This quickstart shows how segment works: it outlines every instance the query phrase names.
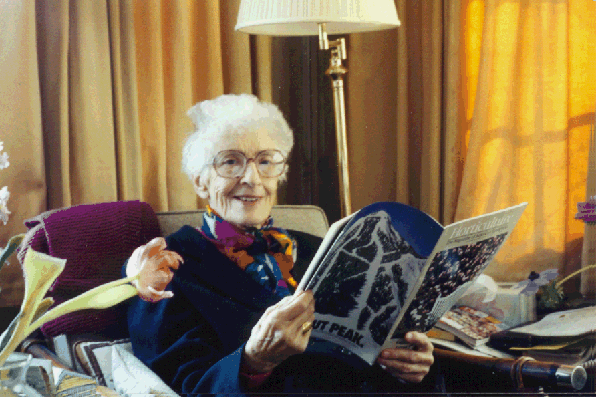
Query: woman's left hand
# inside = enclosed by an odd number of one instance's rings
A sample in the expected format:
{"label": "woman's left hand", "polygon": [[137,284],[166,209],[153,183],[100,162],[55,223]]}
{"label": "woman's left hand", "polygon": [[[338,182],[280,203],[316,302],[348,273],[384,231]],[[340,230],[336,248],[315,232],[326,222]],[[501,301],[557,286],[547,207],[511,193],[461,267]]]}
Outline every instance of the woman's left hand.
{"label": "woman's left hand", "polygon": [[406,334],[406,341],[413,345],[413,349],[393,348],[383,350],[377,359],[377,363],[384,369],[392,375],[405,381],[417,383],[421,382],[428,373],[434,361],[433,351],[434,347],[426,335],[418,332],[411,331]]}

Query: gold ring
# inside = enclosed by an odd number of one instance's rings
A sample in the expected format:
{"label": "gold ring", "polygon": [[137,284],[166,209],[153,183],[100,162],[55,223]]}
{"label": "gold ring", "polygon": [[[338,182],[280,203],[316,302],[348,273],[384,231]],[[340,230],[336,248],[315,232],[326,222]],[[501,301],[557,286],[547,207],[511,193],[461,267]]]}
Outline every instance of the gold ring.
{"label": "gold ring", "polygon": [[301,328],[303,334],[305,334],[309,332],[313,327],[313,323],[310,321],[304,322]]}

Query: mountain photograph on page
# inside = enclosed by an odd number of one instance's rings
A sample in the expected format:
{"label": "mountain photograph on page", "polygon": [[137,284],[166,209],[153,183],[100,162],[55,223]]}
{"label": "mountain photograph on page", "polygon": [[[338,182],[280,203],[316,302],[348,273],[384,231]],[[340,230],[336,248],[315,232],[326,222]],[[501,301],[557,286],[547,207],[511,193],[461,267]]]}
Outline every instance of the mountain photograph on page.
{"label": "mountain photograph on page", "polygon": [[[416,282],[425,263],[425,259],[415,252],[411,246],[392,228],[390,216],[383,210],[351,223],[337,246],[337,250],[330,252],[322,266],[328,269],[326,276],[315,287],[315,299],[317,303],[317,313],[345,318],[354,317],[358,319],[356,329],[360,331],[368,329],[374,340],[379,346],[383,344],[412,287]],[[362,293],[368,293],[366,297],[362,297]]]}

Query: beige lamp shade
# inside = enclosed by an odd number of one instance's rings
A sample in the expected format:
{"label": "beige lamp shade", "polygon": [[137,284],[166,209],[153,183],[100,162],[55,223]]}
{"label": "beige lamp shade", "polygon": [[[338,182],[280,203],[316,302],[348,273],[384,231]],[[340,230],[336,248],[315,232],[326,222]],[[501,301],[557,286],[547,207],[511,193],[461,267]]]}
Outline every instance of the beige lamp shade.
{"label": "beige lamp shade", "polygon": [[400,25],[394,0],[242,0],[240,6],[237,22],[236,30],[251,34],[281,36],[296,36],[319,35],[318,23],[326,23],[327,34],[339,34],[372,31],[394,28]]}

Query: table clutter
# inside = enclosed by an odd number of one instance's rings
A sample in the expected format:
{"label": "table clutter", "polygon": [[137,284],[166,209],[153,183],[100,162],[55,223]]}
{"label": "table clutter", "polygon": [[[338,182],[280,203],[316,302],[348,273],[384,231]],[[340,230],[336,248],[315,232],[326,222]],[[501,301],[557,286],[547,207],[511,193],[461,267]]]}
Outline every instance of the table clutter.
{"label": "table clutter", "polygon": [[91,397],[99,396],[96,392],[97,383],[92,377],[54,365],[50,359],[33,358],[31,354],[15,352],[11,354],[0,368],[0,396],[5,397]]}
{"label": "table clutter", "polygon": [[[55,387],[51,386],[51,382],[46,381],[45,389],[41,380],[51,378],[47,368],[41,368],[41,376],[32,366],[29,371],[27,383],[31,385],[39,385],[35,388],[39,391],[45,390],[41,395],[45,397],[136,397],[142,395],[148,397],[157,397],[161,396],[176,397],[176,393],[170,388],[154,373],[133,355],[130,340],[126,339],[116,340],[110,340],[90,334],[80,335],[59,335],[48,339],[49,347],[45,345],[45,341],[32,339],[26,341],[22,348],[37,357],[48,358],[39,362],[49,362],[54,374],[58,373],[61,377],[54,376]],[[39,397],[36,395],[30,396],[25,397]]]}
{"label": "table clutter", "polygon": [[[596,305],[586,301],[574,308],[550,312],[545,315],[536,316],[536,296],[532,294],[520,294],[518,289],[508,285],[495,287],[490,280],[486,280],[468,291],[450,311],[446,313],[428,334],[439,353],[447,356],[451,360],[466,362],[477,361],[477,364],[510,372],[511,381],[519,387],[538,380],[540,384],[568,390],[595,392],[596,350]],[[520,318],[520,312],[526,313]]]}

